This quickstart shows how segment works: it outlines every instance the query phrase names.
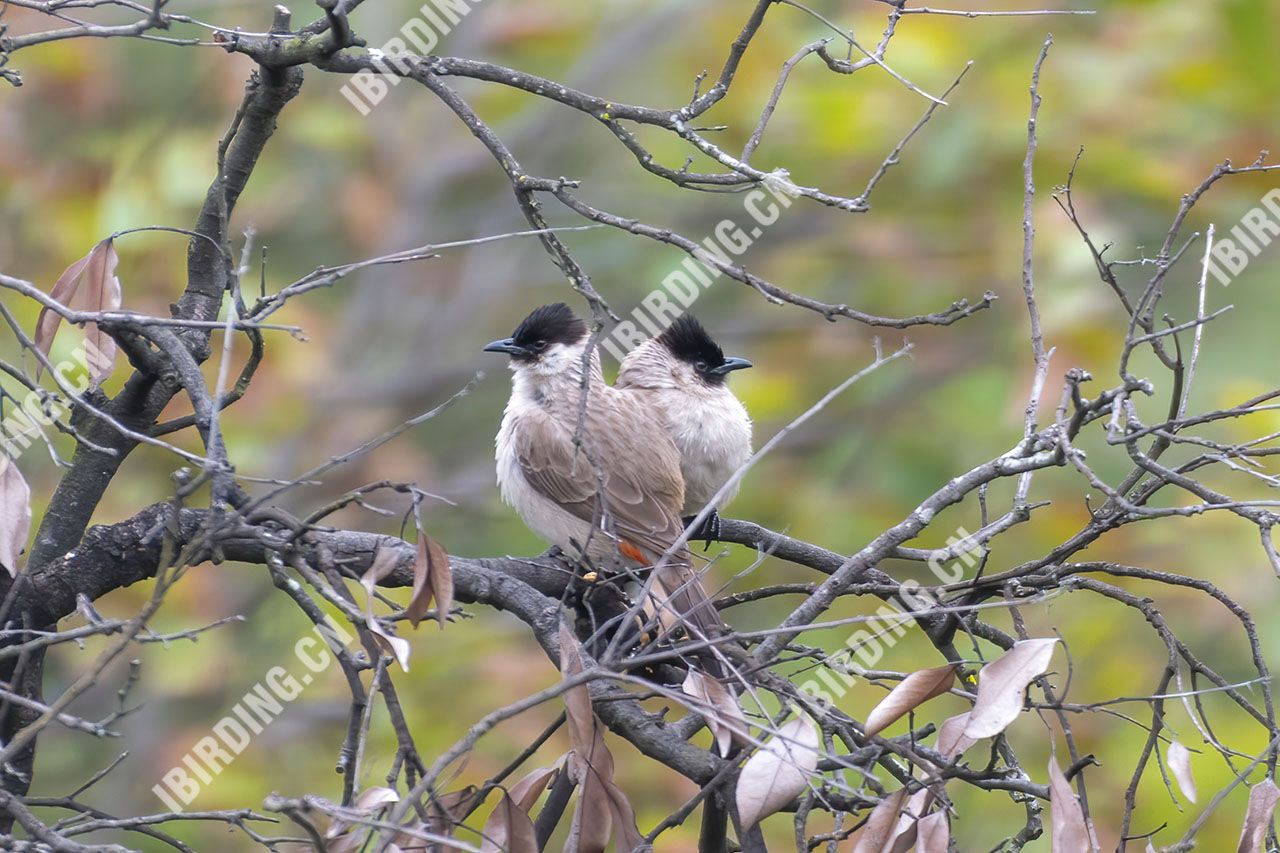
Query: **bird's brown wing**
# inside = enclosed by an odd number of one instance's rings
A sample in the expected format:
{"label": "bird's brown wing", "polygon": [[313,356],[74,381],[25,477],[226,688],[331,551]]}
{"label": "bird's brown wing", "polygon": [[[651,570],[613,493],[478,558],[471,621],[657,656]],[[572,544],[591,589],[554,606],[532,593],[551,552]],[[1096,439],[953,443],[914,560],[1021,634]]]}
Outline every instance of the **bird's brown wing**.
{"label": "bird's brown wing", "polygon": [[[683,532],[678,513],[684,503],[678,451],[658,422],[630,396],[603,389],[611,398],[588,408],[580,448],[575,446],[576,410],[528,419],[516,436],[515,449],[522,471],[532,488],[592,525],[617,537],[620,553],[638,562],[657,563]],[[704,638],[723,635],[723,625],[694,572],[689,551],[684,546],[666,559],[657,579],[663,607],[686,619]]]}

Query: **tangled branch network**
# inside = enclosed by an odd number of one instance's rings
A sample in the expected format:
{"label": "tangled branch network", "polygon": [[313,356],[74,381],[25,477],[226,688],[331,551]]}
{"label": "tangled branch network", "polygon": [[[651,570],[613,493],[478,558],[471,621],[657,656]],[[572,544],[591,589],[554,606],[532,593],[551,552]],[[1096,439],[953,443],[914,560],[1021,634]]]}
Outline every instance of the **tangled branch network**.
{"label": "tangled branch network", "polygon": [[[1139,263],[1108,258],[1073,203],[1074,170],[1054,196],[1128,324],[1113,371],[1103,379],[1074,366],[1054,374],[1035,289],[1033,200],[1040,72],[1051,50],[1047,39],[1033,68],[1025,164],[1022,279],[1030,345],[1025,423],[1006,451],[956,474],[848,555],[742,520],[724,519],[720,540],[758,550],[760,559],[715,597],[728,624],[759,624],[739,613],[786,604],[787,615],[767,629],[733,630],[718,639],[641,642],[649,615],[616,585],[556,556],[471,558],[447,554],[421,521],[425,491],[413,482],[377,481],[298,513],[280,503],[466,398],[470,382],[430,411],[288,480],[244,474],[222,427],[264,363],[268,335],[302,336],[301,328],[267,322],[286,305],[373,266],[412,263],[484,241],[533,237],[590,309],[598,331],[619,318],[564,234],[590,226],[705,256],[697,239],[599,206],[582,180],[532,173],[457,86],[475,80],[594,121],[648,174],[689,193],[747,193],[767,186],[837,215],[868,215],[878,187],[964,76],[934,95],[893,68],[889,49],[914,17],[1078,14],[1057,10],[957,11],[886,2],[884,31],[865,45],[848,29],[796,1],[760,0],[751,6],[716,75],[699,79],[687,104],[654,107],[620,102],[523,71],[466,57],[400,52],[392,62],[359,37],[361,0],[318,0],[315,20],[298,28],[282,5],[271,22],[199,20],[163,0],[4,0],[0,16],[0,77],[18,87],[23,57],[62,39],[125,39],[248,57],[257,65],[209,167],[214,177],[191,227],[163,226],[189,238],[185,283],[168,318],[123,311],[114,271],[119,234],[106,237],[49,291],[2,273],[0,286],[43,312],[30,334],[4,302],[0,312],[20,356],[0,369],[36,399],[35,437],[61,468],[24,562],[31,499],[11,451],[0,472],[3,645],[0,649],[0,829],[13,849],[91,851],[157,844],[191,849],[165,827],[189,819],[226,823],[242,842],[273,850],[542,849],[569,811],[569,849],[647,849],[700,812],[700,850],[764,850],[762,822],[788,812],[798,851],[855,843],[857,850],[949,850],[958,788],[1015,803],[1021,817],[1000,846],[1015,851],[1047,832],[1062,851],[1149,843],[1138,790],[1153,769],[1195,801],[1185,748],[1166,725],[1171,708],[1181,707],[1234,780],[1167,849],[1189,850],[1207,815],[1236,788],[1251,787],[1240,849],[1272,849],[1278,730],[1262,639],[1249,609],[1203,578],[1085,557],[1085,550],[1125,528],[1214,512],[1236,517],[1280,576],[1273,536],[1279,502],[1256,496],[1278,482],[1265,468],[1279,434],[1249,433],[1258,413],[1275,410],[1280,388],[1211,412],[1192,406],[1203,329],[1222,313],[1205,309],[1211,236],[1185,233],[1192,207],[1220,181],[1277,167],[1223,163],[1183,198],[1156,254]],[[94,793],[120,762],[94,772],[79,789],[62,796],[32,796],[37,739],[111,736],[131,707],[132,671],[116,712],[101,721],[74,716],[70,707],[138,644],[191,639],[224,623],[162,636],[148,624],[192,567],[209,561],[262,568],[307,623],[333,638],[335,621],[356,642],[327,645],[351,689],[347,734],[336,748],[337,786],[220,812],[182,809],[119,818],[92,805]],[[432,245],[323,268],[256,298],[246,291],[254,235],[238,247],[229,222],[306,75],[395,75],[448,109],[505,178],[528,230]],[[476,719],[457,743],[435,756],[422,753],[396,689],[409,653],[397,627],[432,617],[458,631],[464,606],[514,615],[564,675],[562,681]],[[817,62],[836,75],[889,74],[922,117],[853,196],[792,182],[785,164],[758,166],[756,152],[797,65]],[[1070,637],[1031,636],[1021,614],[1054,597],[1111,602],[1151,630],[1168,660],[1138,695],[1080,701],[1070,694]],[[741,60],[773,15],[808,15],[828,32],[785,60],[743,151],[728,151],[700,124],[736,85]],[[1035,474],[1065,468],[1099,501],[1080,528],[1046,551],[997,569],[989,558],[994,543],[1050,507],[1035,498]],[[879,329],[953,326],[994,304],[991,292],[912,316],[884,316],[806,296],[723,257],[717,271],[779,307]],[[1096,827],[1089,808],[1089,779],[1100,770],[1072,726],[1104,716],[1145,731],[1145,745],[1130,772],[1120,824]],[[1157,600],[1167,590],[1191,593],[1228,615],[1249,649],[1249,678],[1233,679],[1173,631]],[[128,456],[143,449],[175,461],[172,495],[116,523],[90,526]],[[613,772],[625,748],[697,785],[690,800],[663,820],[642,826]],[[499,723],[543,705],[564,713],[496,775],[462,786],[466,757]],[[408,497],[415,534],[409,539],[328,526],[329,516],[389,492]],[[910,625],[919,627],[937,659],[909,673],[857,665],[856,649],[900,635]],[[41,663],[49,650],[96,635],[106,649],[55,695],[46,695]],[[883,351],[763,444],[748,468],[865,375],[894,369],[911,346]],[[1005,729],[1034,714],[1063,753],[1044,770],[1026,765]],[[94,351],[83,383],[50,359],[50,342],[60,327],[78,327]],[[152,582],[146,604],[130,619],[103,619],[91,602],[144,579]],[[865,720],[841,710],[839,696],[856,677],[891,689]],[[397,745],[388,766],[373,768],[366,750],[379,695]],[[978,510],[977,532],[928,548],[945,509]],[[1165,314],[1165,291],[1188,278],[1198,284],[1198,313],[1182,319]],[[753,587],[752,570],[767,558],[793,564],[808,580]],[[722,680],[693,677],[688,661],[713,643],[731,664]],[[552,767],[524,766],[563,727],[572,749]],[[805,642],[808,635],[844,626],[863,639],[835,652]],[[665,134],[689,155],[684,165],[664,164],[640,132]],[[969,713],[936,721],[925,703],[946,692],[972,703]],[[896,578],[887,560],[934,568],[929,584]],[[413,590],[406,610],[378,593],[398,586]],[[1136,293],[1118,274],[1134,267],[1151,273]],[[243,335],[249,356],[235,369],[231,342]],[[1010,485],[1007,506],[988,502],[996,484]],[[170,437],[195,430],[199,452]],[[125,375],[119,391],[108,397],[101,382]],[[906,717],[908,729],[890,737],[882,731]],[[57,627],[78,612],[83,625]]]}

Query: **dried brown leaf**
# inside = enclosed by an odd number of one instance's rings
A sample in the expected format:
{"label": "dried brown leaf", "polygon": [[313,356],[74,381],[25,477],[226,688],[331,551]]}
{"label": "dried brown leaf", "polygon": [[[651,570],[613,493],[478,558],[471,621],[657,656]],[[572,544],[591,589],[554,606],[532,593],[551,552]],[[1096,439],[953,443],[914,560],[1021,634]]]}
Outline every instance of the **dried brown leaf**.
{"label": "dried brown leaf", "polygon": [[888,853],[893,849],[898,821],[903,808],[907,793],[906,788],[901,788],[879,802],[871,812],[853,848],[853,853]]}
{"label": "dried brown leaf", "polygon": [[920,819],[917,823],[917,836],[916,853],[948,853],[950,840],[950,832],[948,816],[945,811],[937,811]]}
{"label": "dried brown leaf", "polygon": [[427,809],[431,831],[452,838],[454,827],[462,822],[465,811],[477,790],[474,785],[469,785],[455,791],[433,796],[428,800]]}
{"label": "dried brown leaf", "polygon": [[605,786],[609,799],[612,820],[617,837],[617,849],[632,851],[650,849],[638,829],[634,810],[625,794],[618,785],[610,779]]}
{"label": "dried brown leaf", "polygon": [[405,825],[405,830],[414,829],[418,834],[408,831],[399,832],[394,839],[394,844],[406,850],[423,850],[422,833],[449,838],[454,837],[454,829],[464,821],[465,813],[476,793],[477,789],[475,785],[469,785],[451,792],[430,796],[426,803],[426,821],[419,820],[410,825]]}
{"label": "dried brown leaf", "polygon": [[893,842],[887,849],[893,853],[909,853],[916,841],[918,819],[927,812],[934,798],[932,790],[928,788],[923,788],[911,795],[901,810],[894,831]]}
{"label": "dried brown leaf", "polygon": [[[111,238],[97,243],[85,257],[70,265],[59,277],[50,293],[51,298],[68,308],[91,312],[115,311],[119,309],[122,301],[120,283],[115,274],[118,263],[118,257]],[[113,339],[101,331],[95,322],[85,323],[84,332],[88,350],[88,362],[93,386],[98,385],[109,376],[114,366],[117,348]],[[34,344],[47,357],[62,320],[62,316],[45,306],[37,318]]]}
{"label": "dried brown leaf", "polygon": [[1048,765],[1051,823],[1051,848],[1054,853],[1086,853],[1093,850],[1090,832],[1080,802],[1059,767],[1055,758],[1051,757]]}
{"label": "dried brown leaf", "polygon": [[25,548],[30,531],[32,515],[29,487],[14,461],[0,452],[0,563],[12,576],[16,576],[19,558]]}
{"label": "dried brown leaf", "polygon": [[398,549],[380,545],[369,568],[360,579],[366,591],[366,599],[364,613],[366,626],[374,636],[375,641],[384,652],[392,656],[405,672],[409,671],[410,644],[404,639],[391,634],[385,630],[374,616],[373,611],[374,590],[378,582],[391,573],[398,563]]}
{"label": "dried brown leaf", "polygon": [[1166,755],[1169,768],[1180,789],[1190,802],[1194,804],[1197,800],[1197,791],[1190,765],[1190,751],[1178,741],[1174,740],[1169,744]]}
{"label": "dried brown leaf", "polygon": [[682,686],[682,691],[697,700],[696,709],[704,717],[722,756],[728,756],[733,741],[736,737],[741,742],[747,742],[748,725],[742,710],[735,696],[716,679],[691,667]]}
{"label": "dried brown leaf", "polygon": [[506,791],[490,816],[483,829],[481,849],[482,853],[497,853],[504,850],[519,853],[526,851],[537,853],[536,837],[529,813],[557,770],[554,766],[535,769]]}
{"label": "dried brown leaf", "polygon": [[[335,819],[325,833],[325,838],[331,842],[325,846],[332,853],[352,853],[362,847],[370,831],[368,827],[339,819]],[[372,815],[385,806],[399,801],[399,795],[393,789],[374,786],[363,791],[352,806],[351,810],[364,817]]]}
{"label": "dried brown leaf", "polygon": [[585,774],[580,786],[579,800],[565,849],[567,853],[603,853],[611,837],[615,837],[616,849],[630,851],[650,849],[637,829],[634,810],[624,792],[610,779],[605,779],[592,763],[585,763],[583,767]]}
{"label": "dried brown leaf", "polygon": [[865,725],[865,735],[869,737],[881,731],[928,700],[946,693],[953,684],[957,663],[944,666],[922,670],[911,673],[891,690],[868,714]]}
{"label": "dried brown leaf", "polygon": [[[614,760],[603,737],[603,726],[592,710],[589,692],[585,685],[577,685],[565,691],[566,717],[573,750],[567,763],[571,777],[579,785],[579,796],[565,850],[580,853],[603,851],[614,833],[619,835],[619,849],[631,850],[644,841],[636,828],[634,811],[624,793],[613,782]],[[582,673],[584,668],[580,645],[564,621],[558,629],[562,675],[567,678]]]}
{"label": "dried brown leaf", "polygon": [[557,772],[561,772],[557,766],[535,769],[510,788],[509,794],[515,803],[526,813],[530,812],[540,796]]}
{"label": "dried brown leaf", "polygon": [[1272,779],[1268,778],[1253,786],[1249,796],[1247,809],[1238,846],[1237,853],[1263,853],[1266,838],[1277,803],[1280,799],[1280,790]]}
{"label": "dried brown leaf", "polygon": [[353,807],[354,810],[363,814],[369,814],[384,805],[391,803],[398,802],[400,798],[397,792],[392,788],[374,786],[367,789],[359,795]]}
{"label": "dried brown leaf", "polygon": [[406,613],[412,626],[416,628],[429,609],[433,596],[433,592],[430,581],[431,567],[431,554],[428,536],[421,529],[418,534],[414,566],[413,565],[414,578],[410,601],[406,609]]}
{"label": "dried brown leaf", "polygon": [[[79,286],[93,250],[89,254],[73,263],[60,275],[50,293],[51,298],[64,306],[69,307],[69,303]],[[33,341],[37,349],[47,357],[57,331],[63,319],[61,315],[47,307],[43,307],[38,315]],[[37,369],[37,379],[42,368],[40,365]]]}
{"label": "dried brown leaf", "polygon": [[404,829],[397,834],[393,842],[386,850],[390,851],[394,849],[416,851],[423,851],[424,842],[420,834],[437,834],[432,826],[422,821],[416,821],[410,824],[403,824]]}
{"label": "dried brown leaf", "polygon": [[564,849],[566,853],[604,853],[612,836],[613,811],[608,792],[600,777],[589,761],[578,755],[578,764],[580,771],[578,800]]}
{"label": "dried brown leaf", "polygon": [[[119,310],[122,301],[120,283],[115,273],[118,263],[118,256],[111,240],[106,240],[94,247],[89,256],[89,262],[86,269],[79,307],[83,310],[93,312],[103,312]],[[83,327],[87,346],[92,384],[96,386],[109,377],[114,367],[117,350],[115,341],[101,330],[96,323],[90,322]]]}
{"label": "dried brown leaf", "polygon": [[976,741],[965,734],[971,712],[966,712],[947,719],[940,725],[935,746],[935,750],[952,761],[969,748]]}
{"label": "dried brown leaf", "polygon": [[414,568],[414,581],[411,598],[406,613],[415,629],[435,601],[436,618],[443,629],[453,602],[453,580],[449,556],[442,546],[423,531],[419,531]]}
{"label": "dried brown leaf", "polygon": [[534,824],[527,812],[521,808],[508,793],[504,793],[488,819],[482,832],[481,853],[539,853]]}
{"label": "dried brown leaf", "polygon": [[781,727],[776,734],[748,759],[740,773],[736,790],[736,804],[742,827],[747,828],[781,809],[804,791],[815,774],[819,756],[819,731],[808,717],[800,716]]}
{"label": "dried brown leaf", "polygon": [[327,840],[325,848],[329,853],[355,853],[367,842],[370,831],[367,827],[351,828],[343,821],[335,821],[329,832],[333,832],[333,827],[341,826],[340,835]]}
{"label": "dried brown leaf", "polygon": [[999,734],[1022,713],[1026,689],[1033,680],[1047,671],[1057,639],[1052,637],[1018,641],[1005,654],[981,668],[976,700],[964,732],[965,736],[975,740]]}
{"label": "dried brown leaf", "polygon": [[[584,683],[565,690],[564,697],[566,706],[567,722],[572,748],[580,754],[589,754],[594,746],[596,723],[588,690]],[[561,673],[566,679],[580,674],[585,670],[578,641],[566,623],[561,621],[558,638],[560,649]]]}
{"label": "dried brown leaf", "polygon": [[398,548],[386,545],[380,545],[376,551],[369,567],[361,578],[361,582],[368,590],[393,573],[398,564],[399,558]]}

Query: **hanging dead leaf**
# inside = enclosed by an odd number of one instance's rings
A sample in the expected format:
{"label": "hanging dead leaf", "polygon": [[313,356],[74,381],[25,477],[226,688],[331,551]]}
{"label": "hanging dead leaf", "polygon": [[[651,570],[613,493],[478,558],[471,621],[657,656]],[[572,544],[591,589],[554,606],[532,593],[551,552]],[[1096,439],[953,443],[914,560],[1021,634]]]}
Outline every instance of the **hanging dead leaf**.
{"label": "hanging dead leaf", "polygon": [[1047,671],[1057,639],[1053,638],[1020,640],[1004,654],[981,669],[976,699],[963,735],[975,740],[999,734],[1022,713],[1026,690],[1033,680]]}
{"label": "hanging dead leaf", "polygon": [[[103,312],[119,310],[122,300],[120,283],[115,274],[118,258],[112,241],[108,240],[98,244],[90,254],[85,276],[80,305],[82,310],[93,312]],[[113,338],[101,331],[96,322],[85,323],[84,332],[92,383],[96,387],[111,375],[115,363],[117,347]]]}
{"label": "hanging dead leaf", "polygon": [[[326,846],[331,853],[353,853],[363,846],[370,832],[370,828],[359,824],[355,824],[336,818],[325,833],[325,839],[331,841]],[[372,787],[362,792],[351,807],[352,811],[363,817],[371,816],[385,806],[399,801],[399,795],[392,789],[384,787]]]}
{"label": "hanging dead leaf", "polygon": [[[95,245],[87,256],[70,265],[56,281],[50,296],[65,307],[88,312],[105,312],[119,310],[122,300],[120,283],[115,273],[118,263],[118,257],[112,239],[106,239]],[[117,350],[114,340],[100,329],[96,323],[89,322],[83,327],[92,385],[97,386],[109,376],[114,366]],[[47,357],[53,340],[62,321],[62,316],[45,306],[37,318],[34,344]],[[37,378],[41,370],[37,367]]]}
{"label": "hanging dead leaf", "polygon": [[400,798],[397,792],[392,788],[374,786],[367,789],[358,797],[354,807],[356,811],[366,814],[371,813],[384,805],[397,802]]}
{"label": "hanging dead leaf", "polygon": [[579,785],[579,794],[564,849],[565,853],[604,853],[612,836],[612,817],[607,794],[599,783],[596,774],[591,773],[588,764],[583,771],[583,778]]}
{"label": "hanging dead leaf", "polygon": [[[595,721],[588,690],[585,685],[581,684],[567,689],[564,694],[567,724],[573,749],[589,753],[594,743]],[[560,665],[562,675],[567,678],[579,675],[585,670],[578,642],[566,623],[562,621],[559,627]]]}
{"label": "hanging dead leaf", "polygon": [[528,774],[509,790],[509,795],[520,808],[527,813],[531,811],[540,796],[557,773],[562,771],[558,765],[536,769]]}
{"label": "hanging dead leaf", "polygon": [[[50,293],[51,299],[68,308],[71,298],[79,287],[85,269],[92,254],[92,249],[90,254],[74,262],[60,275]],[[37,349],[47,357],[57,331],[63,319],[61,315],[44,306],[38,314],[33,340]],[[37,378],[44,367],[37,366]]]}
{"label": "hanging dead leaf", "polygon": [[1271,824],[1273,814],[1280,797],[1280,790],[1272,779],[1268,778],[1253,786],[1249,796],[1247,809],[1238,846],[1237,853],[1262,853],[1265,849],[1265,840]]}
{"label": "hanging dead leaf", "polygon": [[550,780],[558,771],[553,767],[535,769],[503,794],[487,821],[481,834],[482,839],[481,848],[482,853],[499,853],[504,850],[513,853],[538,853],[534,826],[529,813]]}
{"label": "hanging dead leaf", "polygon": [[508,794],[504,793],[485,824],[482,836],[481,853],[538,853],[539,849],[534,825],[529,815],[516,804]]}
{"label": "hanging dead leaf", "polygon": [[397,833],[393,841],[386,849],[390,853],[397,850],[402,851],[415,851],[419,853],[424,850],[424,835],[436,834],[428,823],[421,821],[415,821],[411,823],[402,825],[402,830]]}
{"label": "hanging dead leaf", "polygon": [[682,691],[699,702],[694,706],[707,722],[721,755],[728,757],[734,738],[747,743],[748,725],[738,701],[728,689],[716,679],[691,667],[682,686]]}
{"label": "hanging dead leaf", "polygon": [[1087,853],[1094,850],[1089,829],[1080,802],[1059,767],[1055,758],[1051,757],[1048,764],[1051,822],[1051,849],[1056,853]]}
{"label": "hanging dead leaf", "polygon": [[966,712],[947,719],[939,726],[935,750],[952,761],[967,750],[976,741],[965,734],[971,712]]}
{"label": "hanging dead leaf", "polygon": [[0,452],[0,563],[13,577],[17,574],[19,557],[24,551],[30,531],[32,517],[30,489],[14,461]]}
{"label": "hanging dead leaf", "polygon": [[473,784],[458,790],[430,797],[427,803],[428,822],[427,828],[430,832],[452,838],[454,827],[461,823],[465,811],[477,790]]}
{"label": "hanging dead leaf", "polygon": [[634,809],[622,789],[611,780],[604,785],[608,794],[612,819],[617,837],[616,842],[618,850],[641,851],[652,850],[638,830]]}
{"label": "hanging dead leaf", "polygon": [[901,788],[880,801],[872,810],[853,848],[853,853],[889,853],[892,849],[896,834],[898,819],[902,811],[907,792],[905,788]]}
{"label": "hanging dead leaf", "polygon": [[373,611],[374,590],[378,582],[391,573],[398,564],[399,556],[397,548],[380,545],[369,568],[360,579],[366,591],[366,599],[364,613],[366,627],[370,630],[379,646],[385,653],[391,655],[405,672],[409,671],[408,663],[410,652],[410,644],[405,640],[386,631],[374,616]]}
{"label": "hanging dead leaf", "polygon": [[[580,790],[565,851],[604,851],[612,835],[617,834],[620,849],[633,850],[644,843],[636,825],[634,810],[623,792],[613,781],[614,761],[603,736],[603,726],[592,710],[589,692],[585,685],[577,685],[565,691],[566,718],[573,750],[568,760],[568,771]],[[584,667],[580,645],[563,620],[559,628],[561,671],[566,678],[583,673]]]}
{"label": "hanging dead leaf", "polygon": [[375,552],[369,567],[361,578],[361,583],[367,587],[374,586],[394,572],[399,562],[399,549],[395,547],[386,545],[380,545]]}
{"label": "hanging dead leaf", "polygon": [[[637,829],[634,810],[622,790],[610,779],[604,778],[594,761],[580,763],[583,773],[578,804],[565,848],[566,853],[603,853],[611,837],[616,835],[615,842],[618,850],[651,850]],[[608,772],[612,774],[612,757],[608,762]]]}
{"label": "hanging dead leaf", "polygon": [[1169,768],[1180,789],[1190,802],[1194,804],[1197,800],[1197,791],[1190,765],[1190,751],[1175,739],[1169,744],[1166,755]]}
{"label": "hanging dead leaf", "polygon": [[741,770],[736,789],[736,803],[740,821],[744,829],[753,825],[784,807],[807,788],[811,778],[815,775],[819,756],[819,731],[813,722],[805,716],[800,716],[778,729],[777,733],[749,758]]}
{"label": "hanging dead leaf", "polygon": [[344,828],[341,835],[326,841],[325,849],[331,853],[355,853],[363,847],[367,841],[370,833],[369,829],[364,827],[350,828],[342,821],[335,821],[334,827],[341,824]]}
{"label": "hanging dead leaf", "polygon": [[916,853],[948,853],[950,842],[950,833],[948,816],[945,811],[937,811],[920,819],[917,823],[917,834]]}
{"label": "hanging dead leaf", "polygon": [[878,733],[914,709],[930,699],[946,693],[954,682],[954,675],[958,665],[950,664],[945,666],[922,670],[911,673],[891,690],[868,714],[865,725],[865,735],[869,737]]}
{"label": "hanging dead leaf", "polygon": [[424,532],[419,529],[414,568],[414,581],[411,599],[406,612],[412,625],[416,628],[435,601],[437,621],[443,629],[453,602],[453,581],[449,556],[442,546]]}
{"label": "hanging dead leaf", "polygon": [[886,848],[891,853],[909,853],[916,841],[918,819],[927,812],[934,798],[933,792],[928,788],[923,788],[911,795],[901,809],[893,834],[893,843]]}

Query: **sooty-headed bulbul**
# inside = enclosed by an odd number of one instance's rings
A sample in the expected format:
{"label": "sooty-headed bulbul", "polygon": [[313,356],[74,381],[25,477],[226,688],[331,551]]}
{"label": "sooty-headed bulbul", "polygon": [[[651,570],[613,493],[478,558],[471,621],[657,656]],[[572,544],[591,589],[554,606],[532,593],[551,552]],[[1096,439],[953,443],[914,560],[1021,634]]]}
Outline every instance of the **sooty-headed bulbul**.
{"label": "sooty-headed bulbul", "polygon": [[[737,470],[752,456],[752,422],[745,408],[725,383],[729,372],[753,366],[744,358],[727,357],[698,321],[686,313],[659,335],[635,347],[623,360],[616,387],[632,393],[644,401],[645,407],[657,413],[680,453],[685,502],[681,512],[687,524],[702,511]],[[712,506],[712,513],[694,537],[710,540],[719,535],[718,510],[736,495],[736,485]]]}
{"label": "sooty-headed bulbul", "polygon": [[[714,640],[728,632],[694,572],[690,550],[684,544],[667,555],[683,532],[681,513],[686,504],[680,454],[654,408],[641,396],[606,385],[595,352],[583,364],[589,328],[568,306],[560,303],[536,308],[509,337],[484,346],[485,351],[509,354],[513,386],[496,441],[497,479],[503,497],[535,533],[548,542],[595,565],[657,566],[652,605],[665,629],[680,623],[695,640]],[[582,406],[584,365],[587,372],[585,411]]]}

